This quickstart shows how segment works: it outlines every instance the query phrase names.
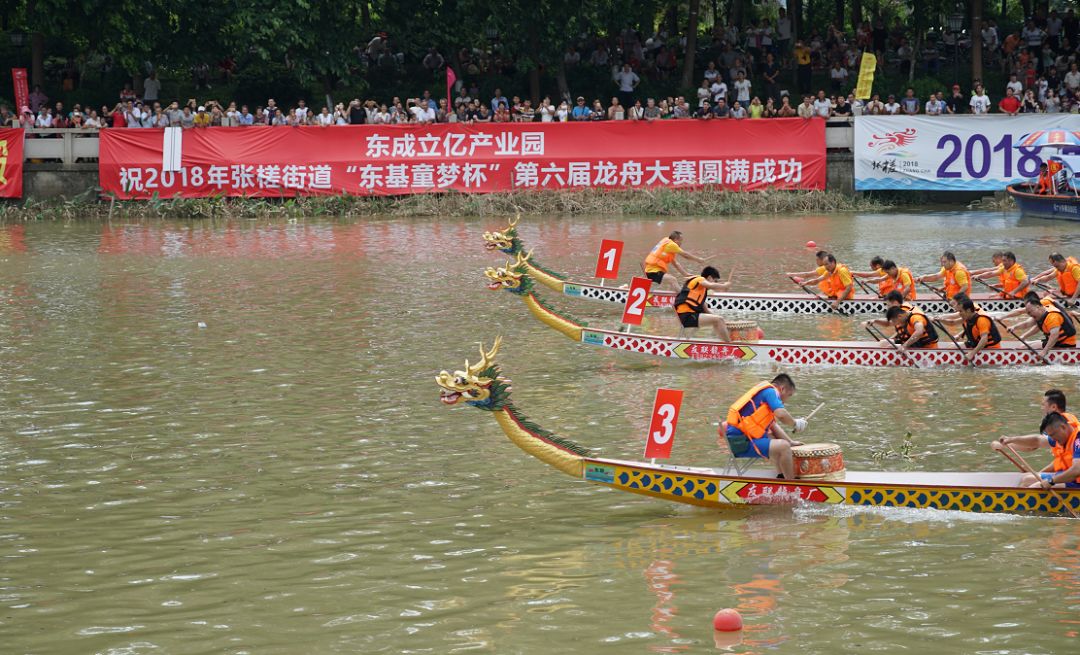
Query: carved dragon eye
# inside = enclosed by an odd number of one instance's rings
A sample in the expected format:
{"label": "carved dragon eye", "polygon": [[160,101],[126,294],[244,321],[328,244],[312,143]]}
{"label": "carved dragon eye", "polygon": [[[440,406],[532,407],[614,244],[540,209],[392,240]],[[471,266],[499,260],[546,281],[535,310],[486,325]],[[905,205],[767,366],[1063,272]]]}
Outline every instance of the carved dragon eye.
{"label": "carved dragon eye", "polygon": [[454,383],[459,386],[464,386],[467,384],[467,380],[462,376],[456,376],[454,379]]}

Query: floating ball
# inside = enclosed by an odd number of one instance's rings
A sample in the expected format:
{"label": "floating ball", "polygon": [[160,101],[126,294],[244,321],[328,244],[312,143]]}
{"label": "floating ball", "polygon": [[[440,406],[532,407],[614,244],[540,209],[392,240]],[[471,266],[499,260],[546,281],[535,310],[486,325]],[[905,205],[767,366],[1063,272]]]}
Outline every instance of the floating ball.
{"label": "floating ball", "polygon": [[805,245],[806,248],[816,248],[817,246],[816,242],[812,240],[809,240]]}
{"label": "floating ball", "polygon": [[664,225],[664,221],[658,221],[657,224],[657,226],[662,226]]}
{"label": "floating ball", "polygon": [[743,621],[741,616],[737,610],[729,608],[718,610],[713,619],[713,626],[715,630],[723,632],[732,632],[741,630],[743,627]]}

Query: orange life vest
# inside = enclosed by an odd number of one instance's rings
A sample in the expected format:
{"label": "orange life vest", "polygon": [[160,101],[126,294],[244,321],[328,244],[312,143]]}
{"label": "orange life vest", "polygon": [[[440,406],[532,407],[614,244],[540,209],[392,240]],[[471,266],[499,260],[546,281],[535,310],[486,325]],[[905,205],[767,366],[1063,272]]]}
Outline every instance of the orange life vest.
{"label": "orange life vest", "polygon": [[1064,271],[1059,271],[1056,273],[1059,286],[1062,294],[1066,296],[1071,296],[1076,291],[1077,281],[1073,273],[1075,269],[1080,268],[1080,264],[1072,257],[1066,258],[1066,267]]}
{"label": "orange life vest", "polygon": [[938,343],[939,338],[936,330],[921,310],[913,307],[910,310],[905,307],[905,311],[909,311],[909,317],[907,323],[901,328],[897,329],[896,339],[897,343],[903,343],[910,339],[914,332],[916,324],[920,322],[924,325],[924,330],[923,335],[910,347],[921,348],[936,348]]}
{"label": "orange life vest", "polygon": [[1053,471],[1056,473],[1069,469],[1073,463],[1073,448],[1078,435],[1080,432],[1080,428],[1071,425],[1072,431],[1065,444],[1058,444],[1055,439],[1054,445],[1051,448],[1053,456]]}
{"label": "orange life vest", "polygon": [[980,311],[978,311],[974,317],[969,321],[965,321],[964,325],[965,345],[969,348],[973,348],[977,346],[983,333],[979,328],[979,318],[986,318],[989,322],[989,335],[986,348],[1000,348],[1001,337],[996,325],[991,317]]}
{"label": "orange life vest", "polygon": [[1036,190],[1036,194],[1049,194],[1053,192],[1053,179],[1049,171],[1041,173],[1038,177],[1038,182]]}
{"label": "orange life vest", "polygon": [[1064,313],[1054,305],[1052,299],[1044,299],[1044,301],[1049,300],[1051,305],[1047,307],[1047,312],[1039,322],[1039,328],[1046,336],[1043,342],[1045,346],[1050,332],[1053,328],[1046,328],[1046,320],[1053,314],[1060,315],[1063,320],[1060,326],[1058,337],[1055,346],[1076,346],[1076,329],[1069,316]]}
{"label": "orange life vest", "polygon": [[[1017,297],[1013,292],[1022,285],[1022,280],[1027,278],[1024,270],[1017,262],[1011,267],[1005,270],[1002,265],[1002,271],[999,275],[1002,288],[1002,296],[1008,298],[1013,297]],[[1017,273],[1020,274],[1018,279]]]}
{"label": "orange life vest", "polygon": [[1074,428],[1080,428],[1080,420],[1074,414],[1066,412],[1061,412],[1062,416],[1066,418],[1067,422]]}
{"label": "orange life vest", "polygon": [[701,284],[706,279],[701,276],[695,276],[686,282],[675,299],[676,303],[675,309],[678,314],[689,313],[699,314],[704,311],[708,289]]}
{"label": "orange life vest", "polygon": [[[972,282],[970,274],[964,265],[957,261],[952,269],[945,269],[944,279],[945,283],[945,294],[947,298],[951,298],[957,293],[962,291],[970,296],[972,286]],[[957,281],[956,276],[958,270],[963,272],[966,279],[966,287],[962,287]]]}
{"label": "orange life vest", "polygon": [[899,267],[896,283],[897,287],[902,283],[906,276],[910,284],[905,288],[904,295],[905,299],[913,300],[917,299],[914,278],[909,268]]}
{"label": "orange life vest", "polygon": [[762,437],[774,421],[774,412],[766,402],[754,407],[754,411],[749,416],[744,416],[740,413],[747,405],[753,403],[753,397],[761,391],[771,387],[776,388],[771,383],[763,382],[753,387],[730,406],[727,416],[728,425],[741,431],[750,439],[756,439]]}
{"label": "orange life vest", "polygon": [[815,271],[818,277],[825,276],[827,277],[818,283],[818,287],[823,293],[828,294],[830,287],[830,282],[827,270],[824,265],[816,267]]}
{"label": "orange life vest", "polygon": [[672,238],[666,237],[658,242],[647,256],[644,263],[646,267],[653,266],[667,273],[670,264],[676,259],[676,253],[670,253],[663,251],[668,244],[673,242]]}
{"label": "orange life vest", "polygon": [[826,280],[829,286],[827,293],[830,298],[838,298],[842,296],[843,299],[851,299],[854,295],[854,284],[851,285],[851,289],[845,294],[846,285],[843,284],[840,278],[842,271],[850,277],[850,273],[847,267],[843,264],[837,263],[832,273]]}

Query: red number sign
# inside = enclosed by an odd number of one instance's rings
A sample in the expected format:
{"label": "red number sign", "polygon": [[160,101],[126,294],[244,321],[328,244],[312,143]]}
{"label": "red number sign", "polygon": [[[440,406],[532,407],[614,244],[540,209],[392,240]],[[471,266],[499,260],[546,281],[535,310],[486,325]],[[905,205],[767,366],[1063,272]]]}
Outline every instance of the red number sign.
{"label": "red number sign", "polygon": [[596,267],[595,277],[607,279],[617,279],[623,246],[623,241],[604,239],[601,244]]}
{"label": "red number sign", "polygon": [[640,325],[643,317],[652,282],[649,278],[634,277],[630,285],[622,319],[623,323],[634,325]]}
{"label": "red number sign", "polygon": [[683,396],[683,390],[667,389],[662,388],[657,390],[652,413],[652,417],[644,457],[666,459],[670,457],[680,408]]}

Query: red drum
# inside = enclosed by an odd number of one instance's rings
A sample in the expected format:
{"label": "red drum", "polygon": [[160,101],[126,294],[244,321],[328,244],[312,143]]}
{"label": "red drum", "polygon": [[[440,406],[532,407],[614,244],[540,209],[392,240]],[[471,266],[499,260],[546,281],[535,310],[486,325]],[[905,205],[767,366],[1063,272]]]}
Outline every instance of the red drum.
{"label": "red drum", "polygon": [[829,480],[843,480],[845,476],[845,466],[841,449],[838,445],[829,443],[815,443],[792,447],[796,477],[800,479]]}
{"label": "red drum", "polygon": [[732,341],[739,341],[743,342],[752,341],[756,341],[764,337],[764,333],[755,321],[744,319],[726,320],[727,325]]}

